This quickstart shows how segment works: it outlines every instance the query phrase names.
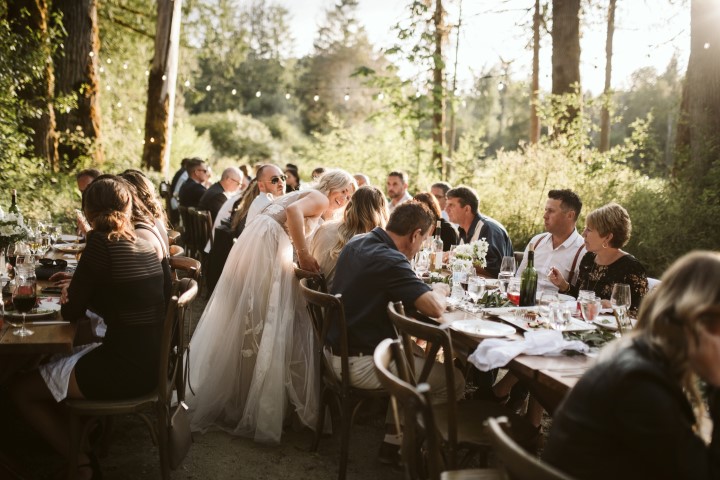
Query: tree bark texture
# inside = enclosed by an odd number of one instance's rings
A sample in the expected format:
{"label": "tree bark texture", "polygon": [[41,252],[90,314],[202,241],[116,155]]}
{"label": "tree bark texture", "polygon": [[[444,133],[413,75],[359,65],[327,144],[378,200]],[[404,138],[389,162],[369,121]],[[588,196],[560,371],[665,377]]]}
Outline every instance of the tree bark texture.
{"label": "tree bark texture", "polygon": [[529,140],[531,144],[538,144],[540,135],[540,124],[537,112],[537,107],[539,87],[539,65],[541,15],[540,10],[540,0],[535,0],[533,20],[533,48],[532,71],[530,99],[530,125]]}
{"label": "tree bark texture", "polygon": [[[557,95],[570,94],[575,92],[575,87],[580,88],[580,53],[579,28],[580,0],[552,0],[552,16],[553,20],[552,33],[552,94]],[[563,132],[569,123],[577,117],[579,110],[574,107],[569,107],[564,113],[564,118],[557,127],[557,133]]]}
{"label": "tree bark texture", "polygon": [[614,26],[616,4],[616,0],[609,0],[607,24],[606,47],[606,60],[605,73],[604,96],[604,102],[601,114],[600,151],[604,152],[610,149],[610,118],[609,103],[611,100],[611,86],[612,64]]}
{"label": "tree bark texture", "polygon": [[697,182],[701,182],[713,166],[720,167],[720,104],[720,27],[720,7],[716,0],[691,0],[691,46],[683,92],[680,115],[677,130],[677,143],[681,153],[685,151],[688,164],[678,166],[686,176]]}
{"label": "tree bark texture", "polygon": [[[53,104],[54,77],[50,55],[48,28],[48,7],[45,0],[18,0],[8,3],[8,18],[16,32],[28,38],[28,48],[41,51],[45,61],[42,71],[34,83],[18,92],[18,97],[40,112],[39,116],[29,116],[24,119],[24,124],[32,130],[32,149],[34,156],[45,159],[47,163],[53,171],[58,171],[58,138],[55,130],[56,122]],[[33,36],[27,34],[32,31]],[[24,10],[28,15],[23,14]]]}
{"label": "tree bark texture", "polygon": [[169,162],[169,154],[172,138],[172,120],[174,109],[175,86],[177,74],[177,64],[179,44],[179,37],[182,0],[159,0],[157,7],[157,23],[155,41],[155,49],[153,61],[149,76],[148,95],[145,124],[145,138],[142,162],[144,167],[157,171],[167,170]]}
{"label": "tree bark texture", "polygon": [[[97,73],[98,65],[99,41],[96,0],[54,0],[52,6],[54,10],[62,14],[62,22],[67,35],[55,59],[56,84],[55,89],[56,97],[77,94],[77,107],[68,111],[57,112],[57,130],[63,137],[60,142],[59,151],[62,160],[67,162],[67,166],[72,168],[80,156],[90,156],[96,166],[104,161],[101,145],[101,117],[99,99],[99,85]],[[68,136],[80,134],[89,142],[69,141]]]}
{"label": "tree bark texture", "polygon": [[446,33],[442,0],[436,0],[435,5],[435,10],[433,18],[435,46],[434,55],[433,80],[433,114],[432,118],[433,122],[432,134],[433,146],[433,152],[432,154],[433,164],[438,167],[442,179],[445,180],[447,175],[445,161],[445,104],[444,65],[443,49]]}

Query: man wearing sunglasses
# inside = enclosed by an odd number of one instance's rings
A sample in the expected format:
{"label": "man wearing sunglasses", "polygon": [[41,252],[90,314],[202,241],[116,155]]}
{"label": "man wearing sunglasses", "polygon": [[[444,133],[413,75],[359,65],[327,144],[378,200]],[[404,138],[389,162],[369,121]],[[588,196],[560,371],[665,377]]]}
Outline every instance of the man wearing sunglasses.
{"label": "man wearing sunglasses", "polygon": [[266,206],[275,199],[285,194],[286,177],[278,166],[271,164],[267,164],[260,167],[257,172],[258,188],[260,192],[249,208],[246,221],[246,225]]}
{"label": "man wearing sunglasses", "polygon": [[198,207],[201,198],[207,189],[204,185],[208,178],[208,166],[202,159],[194,158],[187,162],[188,179],[181,187],[179,193],[179,202],[181,206],[188,207]]}

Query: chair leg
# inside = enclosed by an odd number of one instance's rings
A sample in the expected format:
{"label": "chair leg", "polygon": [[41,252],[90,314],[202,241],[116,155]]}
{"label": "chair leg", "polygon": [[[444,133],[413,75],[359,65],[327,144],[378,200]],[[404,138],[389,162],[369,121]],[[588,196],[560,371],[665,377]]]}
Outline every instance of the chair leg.
{"label": "chair leg", "polygon": [[347,468],[349,452],[349,447],[350,431],[352,423],[352,409],[347,398],[342,398],[341,415],[340,413],[341,421],[341,445],[338,480],[345,480]]}
{"label": "chair leg", "polygon": [[318,417],[316,422],[316,426],[314,438],[310,448],[310,452],[315,452],[318,450],[320,438],[323,432],[325,416],[327,408],[326,400],[326,396],[324,392],[320,395],[320,401],[318,413]]}
{"label": "chair leg", "polygon": [[80,418],[73,414],[70,414],[69,430],[70,452],[68,460],[68,465],[67,476],[68,480],[73,480],[76,478],[77,470],[77,460],[81,446],[81,423]]}
{"label": "chair leg", "polygon": [[164,410],[161,406],[158,410],[157,423],[153,426],[156,426],[157,430],[151,429],[151,434],[157,437],[157,442],[159,453],[161,476],[162,480],[170,480],[170,471],[168,447],[168,438],[166,424],[167,426],[169,422]]}

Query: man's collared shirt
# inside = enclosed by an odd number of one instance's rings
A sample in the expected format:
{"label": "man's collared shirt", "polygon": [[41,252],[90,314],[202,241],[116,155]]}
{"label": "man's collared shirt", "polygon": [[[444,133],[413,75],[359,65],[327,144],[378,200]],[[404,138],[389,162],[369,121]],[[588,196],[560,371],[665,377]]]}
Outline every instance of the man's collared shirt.
{"label": "man's collared shirt", "polygon": [[467,233],[460,226],[459,231],[459,237],[462,242],[467,243],[484,238],[488,243],[488,251],[486,257],[487,264],[485,270],[496,278],[498,275],[503,256],[514,256],[512,243],[504,226],[490,217],[486,217],[477,213]]}
{"label": "man's collared shirt", "polygon": [[388,206],[389,212],[391,212],[398,206],[413,199],[413,197],[406,191],[404,195],[399,201],[396,205],[393,205],[391,201],[389,203],[388,201]]}
{"label": "man's collared shirt", "polygon": [[567,281],[570,281],[570,270],[576,257],[575,268],[571,284],[576,281],[581,259],[586,252],[584,244],[584,238],[574,229],[571,235],[557,248],[553,248],[552,235],[546,232],[537,235],[532,238],[526,247],[522,261],[515,276],[520,276],[526,267],[529,245],[535,245],[534,266],[538,273],[538,292],[545,290],[557,291],[559,289],[546,277],[552,266],[556,267]]}

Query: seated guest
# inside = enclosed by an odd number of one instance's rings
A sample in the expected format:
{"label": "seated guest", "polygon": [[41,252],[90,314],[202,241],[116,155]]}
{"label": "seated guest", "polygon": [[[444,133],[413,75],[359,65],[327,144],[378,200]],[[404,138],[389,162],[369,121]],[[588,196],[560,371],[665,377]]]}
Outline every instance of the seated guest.
{"label": "seated guest", "polygon": [[286,193],[300,190],[301,186],[300,187],[301,182],[299,172],[296,168],[292,168],[288,167],[283,174],[286,176]]}
{"label": "seated guest", "polygon": [[[129,182],[123,177],[119,178],[126,182],[132,198],[131,220],[137,237],[146,241],[151,244],[156,252],[158,259],[162,261],[169,256],[169,245],[163,238],[159,230],[155,225],[155,219],[146,204],[141,200],[135,185]],[[168,263],[165,260],[164,264]]]}
{"label": "seated guest", "polygon": [[566,190],[549,190],[543,217],[545,232],[534,236],[530,241],[524,252],[523,259],[516,272],[516,276],[520,277],[527,265],[528,250],[531,244],[534,248],[534,266],[539,273],[538,278],[537,291],[550,290],[557,290],[556,286],[550,281],[547,275],[550,271],[551,267],[555,267],[572,284],[576,284],[580,261],[586,252],[584,238],[577,232],[576,223],[582,209],[582,203],[576,192]]}
{"label": "seated guest", "polygon": [[242,184],[243,178],[241,171],[235,167],[228,167],[222,172],[220,180],[207,189],[198,202],[198,210],[209,210],[213,223],[216,218],[221,207],[228,199],[232,195],[239,190]]}
{"label": "seated guest", "polygon": [[370,186],[371,184],[368,176],[364,174],[360,173],[353,175],[356,180],[358,184],[358,187],[366,186],[366,185]]}
{"label": "seated guest", "polygon": [[82,194],[85,190],[89,184],[102,174],[99,170],[95,169],[84,169],[77,173],[76,178],[77,185],[78,189]]}
{"label": "seated guest", "polygon": [[383,194],[380,190],[374,187],[364,187],[359,189],[354,193],[346,207],[342,220],[338,220],[327,222],[320,226],[313,236],[310,248],[310,252],[319,263],[321,272],[325,275],[328,288],[331,288],[334,279],[336,263],[341,250],[349,240],[358,234],[366,233],[377,227],[384,227],[388,218],[387,204]]}
{"label": "seated guest", "polygon": [[[356,236],[345,245],[338,259],[331,293],[342,295],[347,326],[348,343],[350,354],[350,382],[354,387],[372,389],[381,387],[374,370],[373,361],[373,350],[384,338],[396,338],[395,329],[387,314],[388,302],[402,301],[406,309],[414,309],[428,316],[440,318],[445,310],[446,283],[435,283],[431,287],[418,278],[409,262],[422,247],[432,228],[435,216],[422,204],[410,201],[397,206],[390,216],[386,229],[378,226],[368,233]],[[392,423],[392,414],[388,412],[386,435],[381,451],[381,461],[389,463],[396,458],[401,440]],[[447,396],[444,370],[442,364],[436,364],[428,379],[434,400],[441,404]],[[333,351],[339,351],[338,330],[331,327],[329,337]],[[458,398],[462,398],[464,389],[463,376],[458,372],[456,390]],[[340,356],[333,356],[334,370],[339,375],[341,371]],[[416,369],[421,369],[425,359],[416,358]]]}
{"label": "seated guest", "polygon": [[442,218],[449,222],[449,217],[446,211],[447,199],[447,192],[452,188],[450,184],[446,182],[437,182],[431,185],[430,193],[435,197],[439,204],[442,214]]}
{"label": "seated guest", "polygon": [[[439,203],[435,197],[435,196],[429,193],[420,193],[413,196],[414,200],[418,201],[426,205],[435,217],[435,225],[439,219],[441,223],[440,237],[443,242],[443,251],[449,251],[452,245],[458,245],[458,237],[457,233],[452,226],[441,214],[442,214]],[[438,234],[433,231],[433,235]]]}
{"label": "seated guest", "polygon": [[311,173],[312,180],[315,181],[319,179],[319,177],[327,170],[323,167],[316,167]]}
{"label": "seated guest", "polygon": [[206,163],[199,159],[195,158],[188,161],[186,168],[188,175],[188,179],[181,186],[179,192],[179,205],[187,208],[192,207],[197,208],[201,198],[207,189],[204,184],[209,177],[208,172],[208,167]]}
{"label": "seated guest", "polygon": [[160,198],[152,182],[145,174],[138,170],[128,169],[120,176],[135,187],[138,198],[149,212],[152,216],[154,225],[160,234],[166,251],[169,251],[170,246],[168,236],[167,227],[168,221]]}
{"label": "seated guest", "polygon": [[514,256],[512,243],[504,226],[492,218],[480,214],[478,210],[479,204],[479,199],[475,191],[468,187],[461,186],[448,190],[447,195],[447,202],[446,209],[451,222],[459,225],[459,240],[463,243],[469,243],[484,238],[489,245],[486,257],[487,263],[485,270],[488,275],[497,279],[503,256]]}
{"label": "seated guest", "polygon": [[[160,339],[171,282],[151,245],[136,236],[131,223],[132,197],[126,182],[116,177],[97,179],[85,190],[82,209],[93,228],[88,234],[87,243],[69,287],[63,290],[61,297],[63,319],[75,322],[84,317],[90,307],[108,323],[104,343],[76,347],[74,353],[55,356],[35,370],[17,379],[10,387],[10,393],[21,414],[48,442],[53,448],[69,459],[68,414],[59,402],[66,398],[106,400],[130,398],[146,394],[155,388],[158,378]],[[70,472],[77,478],[101,478],[96,457],[83,451],[77,459],[78,472]]]}
{"label": "seated guest", "polygon": [[628,212],[621,206],[615,203],[610,203],[588,214],[583,235],[587,252],[580,262],[578,278],[574,285],[567,281],[557,266],[552,268],[548,276],[550,281],[559,288],[559,292],[577,297],[580,290],[592,290],[602,300],[605,308],[609,307],[613,287],[615,283],[629,284],[631,292],[631,315],[636,313],[644,296],[647,292],[648,286],[645,269],[636,258],[621,249],[630,239],[632,227]]}
{"label": "seated guest", "polygon": [[[582,377],[556,411],[543,456],[544,460],[578,480],[603,479],[720,479],[720,311],[720,255],[716,252],[695,252],[682,257],[665,272],[661,282],[641,304],[637,328],[602,351],[598,363]],[[706,407],[698,389],[698,378],[707,384],[706,400],[713,426],[712,438],[709,446],[699,435]]]}
{"label": "seated guest", "polygon": [[388,207],[391,213],[398,205],[412,200],[412,196],[408,193],[409,179],[407,173],[400,171],[393,171],[388,174],[388,176],[386,184],[387,194],[390,200]]}

